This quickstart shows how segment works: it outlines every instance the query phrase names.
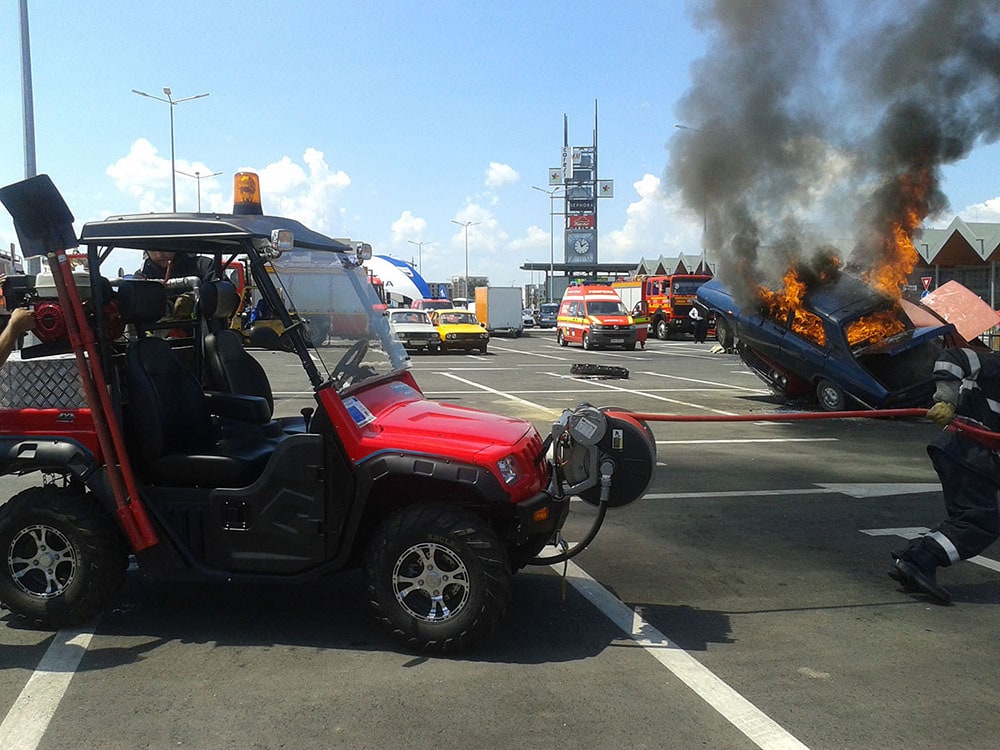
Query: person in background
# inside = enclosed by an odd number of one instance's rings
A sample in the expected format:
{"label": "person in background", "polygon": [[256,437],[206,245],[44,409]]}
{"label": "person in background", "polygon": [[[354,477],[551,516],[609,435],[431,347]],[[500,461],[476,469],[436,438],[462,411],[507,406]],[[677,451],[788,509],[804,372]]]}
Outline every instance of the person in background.
{"label": "person in background", "polygon": [[215,280],[215,274],[212,259],[208,257],[184,253],[179,255],[171,251],[159,251],[151,250],[146,252],[146,258],[141,268],[134,275],[139,278],[157,280],[166,280],[191,276],[196,277],[202,282]]}
{"label": "person in background", "polygon": [[34,328],[34,314],[32,310],[25,308],[16,308],[12,313],[0,334],[0,365],[6,362],[14,348],[19,337]]}
{"label": "person in background", "polygon": [[[161,280],[165,282],[172,279],[195,277],[202,283],[216,280],[213,260],[209,257],[185,253],[178,254],[172,251],[147,250],[144,264],[135,274],[136,278],[151,280]],[[187,319],[193,315],[195,307],[195,295],[192,291],[168,296],[169,314],[172,318]]]}
{"label": "person in background", "polygon": [[708,331],[708,323],[707,312],[700,308],[697,303],[693,303],[689,312],[689,316],[694,322],[694,339],[695,343],[705,343]]}
{"label": "person in background", "polygon": [[[924,593],[943,603],[951,602],[951,594],[936,581],[936,569],[978,555],[1000,537],[1000,509],[997,502],[1000,489],[1000,460],[996,451],[971,438],[954,431],[945,431],[926,448],[941,482],[947,518],[928,533],[913,540],[906,549],[892,552],[893,566],[887,574],[909,591]],[[995,432],[1000,431],[1000,354],[966,348],[943,349],[934,365],[933,374],[937,384],[933,405],[927,413],[928,418],[945,427],[957,415],[974,426]]]}

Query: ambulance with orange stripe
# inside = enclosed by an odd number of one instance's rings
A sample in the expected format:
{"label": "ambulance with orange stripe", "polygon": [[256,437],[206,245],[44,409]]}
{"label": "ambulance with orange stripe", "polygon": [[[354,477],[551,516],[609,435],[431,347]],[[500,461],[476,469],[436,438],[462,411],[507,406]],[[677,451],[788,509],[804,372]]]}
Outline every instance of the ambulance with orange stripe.
{"label": "ambulance with orange stripe", "polygon": [[637,328],[617,292],[609,286],[597,285],[582,285],[568,287],[561,302],[557,320],[557,341],[562,347],[572,343],[579,343],[587,350],[601,347],[619,347],[634,351],[637,341]]}

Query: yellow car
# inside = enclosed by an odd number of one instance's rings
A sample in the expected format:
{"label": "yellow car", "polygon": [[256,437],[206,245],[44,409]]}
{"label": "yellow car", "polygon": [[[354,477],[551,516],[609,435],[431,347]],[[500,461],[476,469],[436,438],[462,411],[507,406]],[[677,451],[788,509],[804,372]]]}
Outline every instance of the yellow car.
{"label": "yellow car", "polygon": [[486,354],[489,340],[489,334],[472,311],[465,309],[430,310],[431,319],[440,336],[442,349],[460,349],[469,350],[478,349],[482,354]]}

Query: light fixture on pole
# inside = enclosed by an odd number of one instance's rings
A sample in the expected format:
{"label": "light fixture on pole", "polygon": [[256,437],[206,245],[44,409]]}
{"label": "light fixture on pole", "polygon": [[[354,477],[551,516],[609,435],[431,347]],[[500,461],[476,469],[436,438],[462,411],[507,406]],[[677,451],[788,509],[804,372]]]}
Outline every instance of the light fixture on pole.
{"label": "light fixture on pole", "polygon": [[418,248],[418,273],[422,275],[422,244],[434,244],[429,241],[417,241],[407,240],[408,243],[416,245]]}
{"label": "light fixture on pole", "polygon": [[553,295],[554,257],[554,201],[556,192],[561,188],[557,186],[551,190],[546,190],[537,186],[532,186],[532,188],[548,195],[550,200],[550,263],[548,279],[547,301],[553,302]]}
{"label": "light fixture on pole", "polygon": [[169,105],[170,117],[171,172],[173,208],[175,214],[177,210],[176,197],[176,179],[175,156],[174,133],[174,120],[173,109],[178,104],[200,98],[207,97],[210,93],[205,93],[173,100],[170,87],[163,87],[163,92],[167,98],[152,95],[148,93],[133,89],[132,92],[138,95],[164,102]]}
{"label": "light fixture on pole", "polygon": [[176,170],[177,173],[193,178],[197,180],[197,212],[201,214],[201,201],[200,180],[220,175],[223,172],[215,172],[207,175],[203,175],[197,170],[193,175],[180,170]]}
{"label": "light fixture on pole", "polygon": [[464,227],[465,233],[465,272],[463,296],[467,299],[469,299],[469,280],[468,257],[468,227],[476,225],[481,222],[459,222],[455,220],[451,220],[451,223]]}

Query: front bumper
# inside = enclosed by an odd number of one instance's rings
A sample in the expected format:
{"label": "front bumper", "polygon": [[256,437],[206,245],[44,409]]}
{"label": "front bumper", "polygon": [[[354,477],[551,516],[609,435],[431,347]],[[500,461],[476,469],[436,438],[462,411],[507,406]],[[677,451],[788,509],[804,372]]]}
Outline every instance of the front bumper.
{"label": "front bumper", "polygon": [[595,345],[600,346],[623,346],[625,347],[634,346],[637,340],[637,334],[634,328],[628,329],[611,330],[603,329],[591,329],[589,334],[591,342]]}
{"label": "front bumper", "polygon": [[561,528],[564,524],[569,511],[570,496],[556,498],[546,491],[542,491],[514,506],[518,523],[518,531],[525,537],[535,537],[541,534],[550,534]]}

